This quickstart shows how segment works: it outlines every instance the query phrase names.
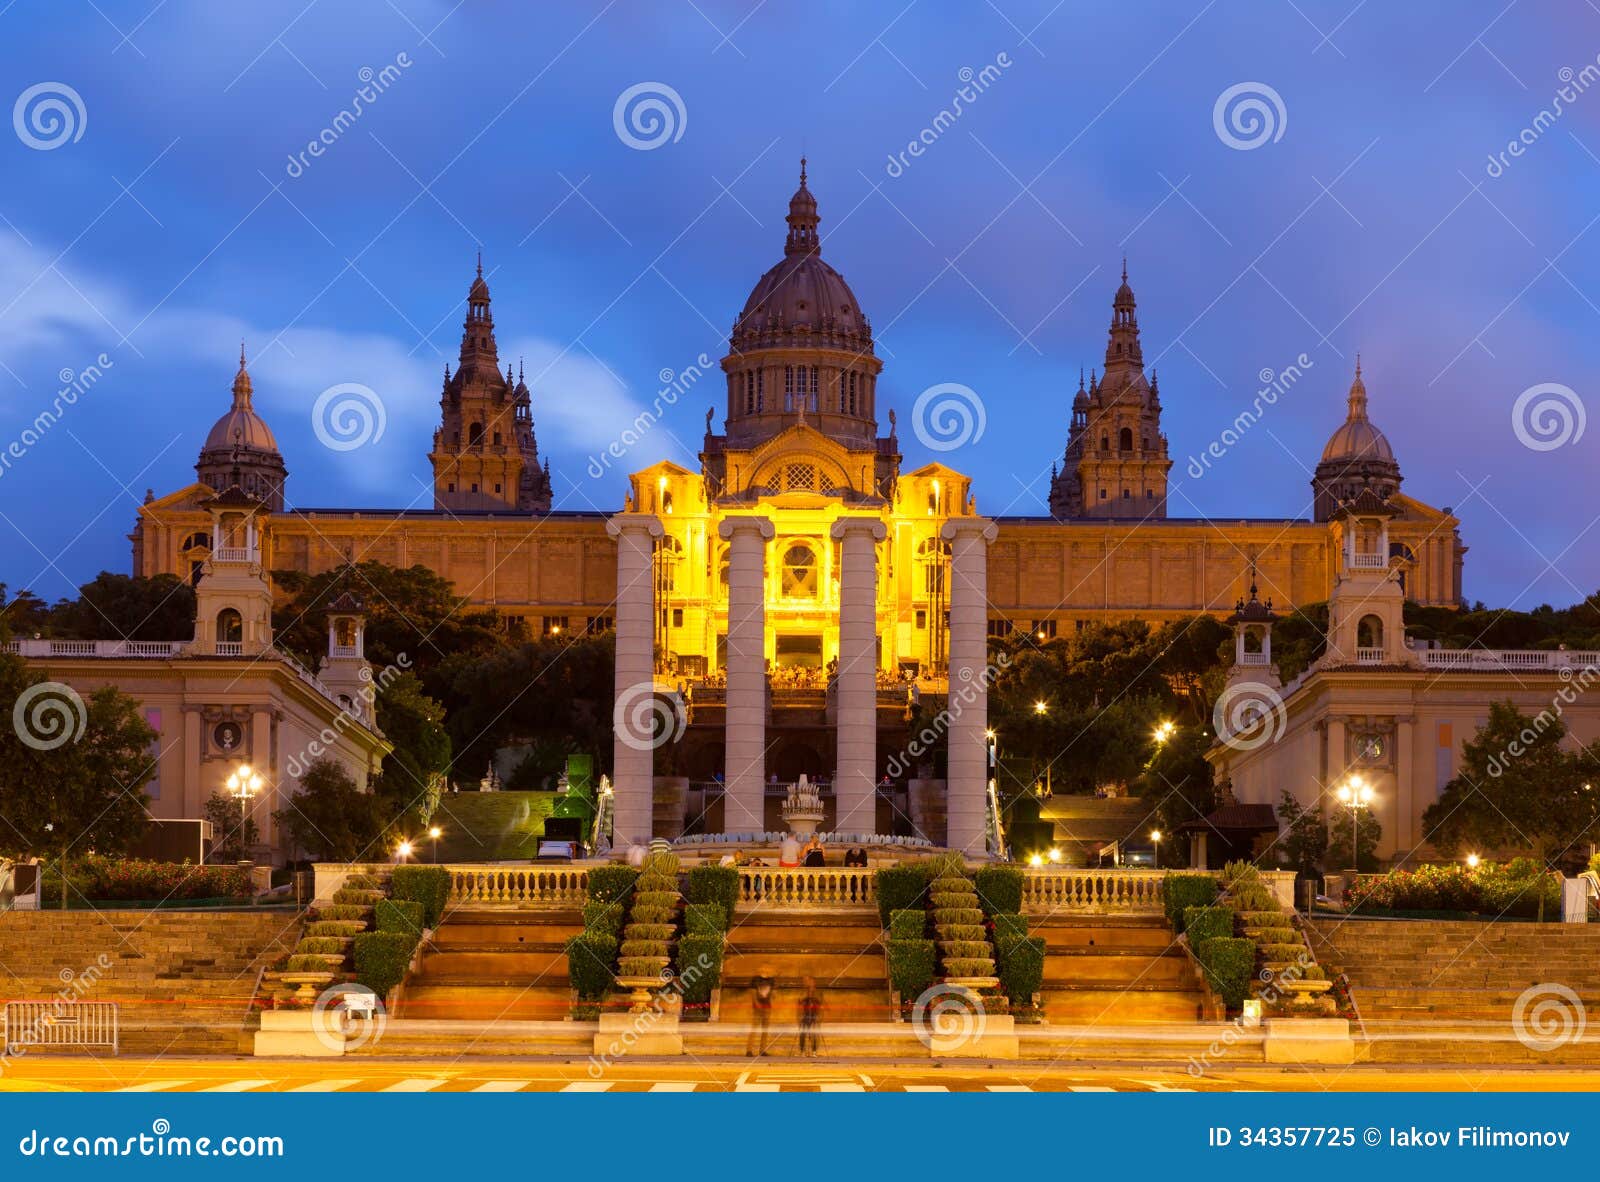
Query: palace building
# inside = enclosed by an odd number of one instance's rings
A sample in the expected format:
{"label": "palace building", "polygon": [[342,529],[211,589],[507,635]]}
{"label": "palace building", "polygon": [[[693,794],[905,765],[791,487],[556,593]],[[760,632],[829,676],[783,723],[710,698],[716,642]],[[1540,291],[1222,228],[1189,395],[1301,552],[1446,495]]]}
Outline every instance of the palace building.
{"label": "palace building", "polygon": [[[665,686],[688,702],[688,730],[675,776],[653,778],[652,752],[617,729],[616,831],[620,839],[691,830],[758,831],[778,828],[771,784],[804,774],[831,782],[829,828],[878,833],[899,814],[961,848],[982,848],[986,770],[982,737],[987,638],[1022,628],[1046,640],[1093,621],[1229,612],[1254,573],[1284,608],[1328,600],[1341,573],[1342,505],[1374,496],[1389,507],[1384,545],[1404,597],[1430,605],[1460,602],[1463,547],[1456,517],[1401,492],[1401,469],[1386,436],[1373,424],[1359,365],[1343,416],[1316,466],[1307,519],[1173,516],[1158,381],[1144,369],[1136,298],[1125,273],[1114,298],[1104,361],[1061,410],[1067,441],[1046,493],[1049,516],[983,518],[971,479],[941,462],[904,470],[895,413],[878,404],[880,371],[871,322],[844,276],[824,257],[820,214],[803,165],[780,258],[756,282],[730,330],[721,432],[709,411],[697,471],[664,460],[631,475],[626,504],[616,513],[553,510],[550,467],[536,451],[532,391],[499,362],[489,288],[480,268],[470,287],[458,366],[445,374],[432,450],[434,505],[428,510],[301,508],[286,496],[286,467],[241,363],[230,408],[205,441],[194,484],[143,504],[132,536],[134,573],[189,575],[210,559],[207,502],[234,484],[273,510],[268,568],[316,572],[363,559],[435,569],[472,603],[492,608],[529,633],[616,630],[619,695]],[[891,753],[904,748],[908,698],[942,703],[949,692],[949,768],[917,767],[890,801],[875,793]]]}

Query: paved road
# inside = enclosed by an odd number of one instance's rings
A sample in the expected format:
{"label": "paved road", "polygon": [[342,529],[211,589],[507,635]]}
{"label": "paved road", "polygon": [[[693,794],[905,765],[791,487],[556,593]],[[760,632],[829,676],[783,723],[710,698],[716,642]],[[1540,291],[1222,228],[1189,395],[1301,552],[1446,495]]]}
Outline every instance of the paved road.
{"label": "paved road", "polygon": [[471,1063],[350,1057],[335,1061],[232,1058],[46,1058],[37,1054],[4,1060],[0,1076],[0,1091],[248,1092],[819,1092],[1105,1092],[1276,1091],[1600,1091],[1600,1070],[1552,1069],[1413,1068],[1283,1069],[1245,1067],[1213,1070],[1197,1080],[1180,1068],[1118,1064],[1047,1067],[1011,1062],[994,1066],[782,1061],[753,1065],[749,1062],[656,1061],[613,1066],[594,1079],[588,1062],[532,1063],[525,1060],[473,1059]]}

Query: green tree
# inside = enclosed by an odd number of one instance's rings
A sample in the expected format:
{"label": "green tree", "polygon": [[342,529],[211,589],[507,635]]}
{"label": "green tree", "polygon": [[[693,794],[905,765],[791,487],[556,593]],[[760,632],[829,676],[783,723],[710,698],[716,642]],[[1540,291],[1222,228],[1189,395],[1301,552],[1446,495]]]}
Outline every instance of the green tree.
{"label": "green tree", "polygon": [[1465,851],[1523,850],[1549,870],[1575,848],[1600,837],[1600,819],[1591,782],[1600,759],[1600,747],[1565,749],[1566,727],[1556,707],[1531,717],[1520,712],[1511,701],[1491,703],[1489,718],[1463,747],[1458,774],[1446,784],[1439,800],[1423,813],[1424,832],[1434,845],[1449,856]]}
{"label": "green tree", "polygon": [[212,825],[213,833],[212,860],[219,863],[243,861],[259,842],[259,829],[252,815],[246,811],[242,820],[239,800],[219,792],[211,795],[204,806],[205,819]]}
{"label": "green tree", "polygon": [[1159,828],[1174,835],[1185,822],[1204,819],[1217,806],[1213,770],[1203,756],[1211,741],[1203,728],[1191,725],[1178,727],[1165,739],[1157,743],[1148,765],[1138,782],[1139,794],[1150,803]]}
{"label": "green tree", "polygon": [[300,778],[298,791],[293,794],[285,808],[275,812],[274,817],[293,843],[316,861],[349,862],[375,856],[381,827],[380,806],[376,796],[361,791],[342,766],[323,758],[311,764]]}
{"label": "green tree", "polygon": [[445,577],[421,565],[401,569],[370,560],[310,576],[299,571],[275,571],[273,577],[278,590],[288,598],[273,613],[276,642],[313,667],[326,651],[328,606],[348,591],[363,603],[366,614],[365,645],[367,659],[381,669],[397,664],[402,653],[430,695],[439,699],[449,680],[438,672],[451,655],[480,656],[497,651],[503,644],[499,617],[492,611],[472,607]]}
{"label": "green tree", "polygon": [[84,698],[62,683],[48,682],[19,657],[0,650],[0,778],[0,852],[55,861],[64,873],[74,854],[93,853],[114,855],[122,852],[144,832],[147,823],[145,785],[153,774],[155,731],[144,721],[137,701],[112,687],[103,687]]}
{"label": "green tree", "polygon": [[[1378,869],[1377,848],[1381,839],[1382,827],[1371,807],[1355,807],[1336,802],[1328,818],[1328,843],[1326,863],[1330,869],[1348,870],[1353,864],[1358,871],[1368,874]],[[1352,863],[1351,850],[1352,834],[1356,841],[1356,857]]]}
{"label": "green tree", "polygon": [[1291,792],[1284,790],[1276,813],[1286,829],[1277,844],[1284,857],[1287,868],[1304,877],[1319,877],[1319,869],[1329,849],[1330,834],[1319,809],[1302,807]]}
{"label": "green tree", "polygon": [[409,672],[389,682],[376,698],[376,723],[395,748],[383,761],[380,777],[374,786],[388,823],[410,834],[417,831],[430,820],[438,804],[442,787],[451,762],[451,740],[445,725],[443,705],[424,694],[420,680]]}
{"label": "green tree", "polygon": [[192,586],[170,574],[159,574],[148,578],[101,572],[93,581],[82,586],[77,600],[60,600],[50,611],[50,629],[54,636],[82,639],[122,639],[138,641],[186,641],[194,636],[195,598]]}
{"label": "green tree", "polygon": [[49,633],[51,623],[49,606],[31,591],[24,589],[8,599],[5,584],[0,584],[0,618],[0,625],[7,629],[8,635],[30,638],[37,634],[42,635]]}

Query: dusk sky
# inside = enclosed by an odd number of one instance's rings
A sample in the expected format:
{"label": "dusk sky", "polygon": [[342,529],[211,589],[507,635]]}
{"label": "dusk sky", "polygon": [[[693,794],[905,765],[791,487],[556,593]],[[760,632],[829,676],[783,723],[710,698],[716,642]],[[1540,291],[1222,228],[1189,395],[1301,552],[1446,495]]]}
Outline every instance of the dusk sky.
{"label": "dusk sky", "polygon": [[[829,261],[845,275],[873,322],[884,367],[878,407],[896,409],[908,470],[935,458],[974,475],[981,512],[1041,515],[1081,368],[1099,366],[1124,253],[1172,456],[1172,516],[1309,517],[1311,469],[1340,421],[1358,350],[1375,420],[1394,445],[1409,494],[1461,516],[1468,599],[1519,607],[1576,602],[1600,586],[1593,377],[1600,360],[1600,8],[1573,0],[1379,4],[1344,0],[786,4],[723,0],[551,4],[14,0],[0,6],[0,73],[14,121],[0,145],[0,582],[55,600],[104,569],[126,573],[137,503],[188,485],[204,434],[225,409],[243,338],[260,410],[277,434],[296,506],[432,506],[428,453],[444,365],[454,364],[477,250],[492,290],[501,359],[526,368],[541,453],[551,458],[557,509],[618,509],[626,474],[664,457],[694,467],[707,407],[727,408],[717,362],[753,282],[782,256],[785,207],[806,154]],[[951,451],[932,451],[912,430],[917,395],[942,382],[969,386],[983,406],[982,438]],[[313,412],[322,392],[347,382],[372,389],[384,408],[382,437],[347,452],[320,443]],[[607,471],[594,478],[590,460],[703,353],[714,367]],[[1262,373],[1304,372],[1196,477],[1191,464],[1257,399]],[[618,98],[641,83],[663,103],[633,124]],[[63,401],[62,383],[98,364],[104,376]],[[39,433],[30,424],[60,401],[60,420]]]}

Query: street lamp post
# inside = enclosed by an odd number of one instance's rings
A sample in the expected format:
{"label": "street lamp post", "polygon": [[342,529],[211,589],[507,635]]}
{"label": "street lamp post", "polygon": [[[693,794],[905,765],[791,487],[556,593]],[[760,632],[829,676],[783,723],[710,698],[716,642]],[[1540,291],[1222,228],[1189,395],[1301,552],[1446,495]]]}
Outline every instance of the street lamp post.
{"label": "street lamp post", "polygon": [[431,826],[428,831],[431,845],[430,852],[430,864],[437,864],[437,842],[442,833],[440,826]]}
{"label": "street lamp post", "polygon": [[1160,842],[1163,836],[1160,830],[1152,830],[1150,835],[1153,847],[1153,865],[1155,869],[1159,869],[1159,856]]}
{"label": "street lamp post", "polygon": [[228,777],[225,783],[228,792],[240,803],[241,822],[239,831],[241,856],[240,861],[249,860],[244,856],[247,852],[246,843],[248,836],[248,813],[250,800],[263,787],[263,778],[247,764],[240,764]]}
{"label": "street lamp post", "polygon": [[1348,807],[1351,813],[1352,834],[1351,867],[1352,882],[1359,873],[1358,832],[1360,810],[1371,802],[1372,789],[1359,775],[1352,775],[1337,792],[1337,798]]}

